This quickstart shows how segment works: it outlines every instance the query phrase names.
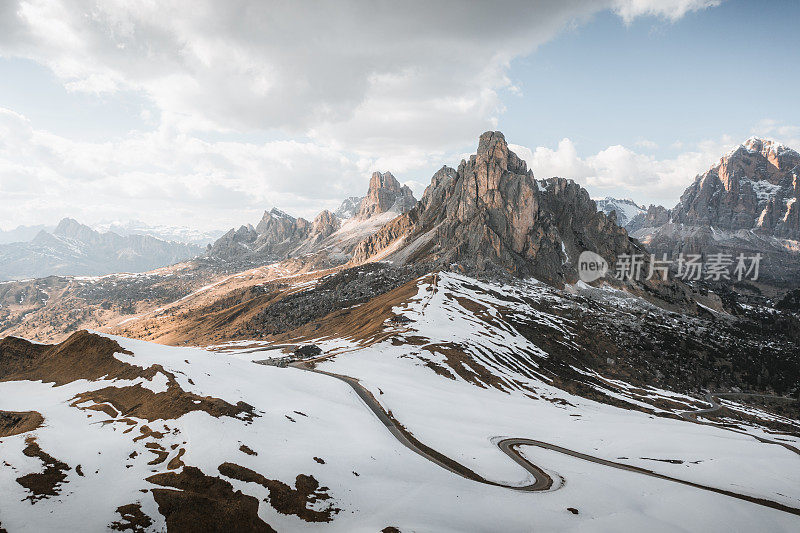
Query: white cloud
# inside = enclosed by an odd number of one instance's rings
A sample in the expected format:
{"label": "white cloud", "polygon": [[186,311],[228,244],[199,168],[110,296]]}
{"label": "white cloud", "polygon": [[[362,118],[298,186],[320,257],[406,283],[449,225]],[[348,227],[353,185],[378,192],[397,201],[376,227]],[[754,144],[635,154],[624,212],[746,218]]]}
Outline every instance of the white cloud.
{"label": "white cloud", "polygon": [[751,133],[759,137],[772,138],[776,140],[792,147],[800,147],[800,126],[788,124],[779,120],[767,118],[760,121],[752,128]]}
{"label": "white cloud", "polygon": [[672,158],[659,159],[652,155],[642,154],[620,145],[611,146],[597,153],[581,158],[573,142],[567,138],[560,141],[557,148],[538,147],[533,150],[522,146],[510,145],[511,149],[525,160],[538,178],[545,178],[555,176],[570,178],[587,187],[592,195],[603,196],[607,195],[631,197],[641,203],[659,203],[672,207],[686,187],[692,182],[696,175],[703,172],[736,144],[730,136],[724,136],[719,139],[704,141]]}
{"label": "white cloud", "polygon": [[313,216],[321,207],[334,207],[346,195],[365,188],[368,172],[374,165],[373,161],[351,159],[337,151],[309,142],[277,141],[260,144],[236,142],[207,142],[191,136],[160,131],[132,134],[121,140],[101,143],[79,142],[34,129],[25,117],[0,107],[0,196],[3,200],[0,226],[7,227],[34,220],[51,222],[68,214],[90,222],[103,218],[122,219],[142,218],[144,212],[152,222],[190,224],[202,228],[226,227],[256,220],[263,209],[276,205],[300,215]]}
{"label": "white cloud", "polygon": [[[105,96],[132,91],[143,96],[153,108],[136,111],[154,124],[154,132],[134,132],[114,141],[89,143],[44,132],[9,110],[0,110],[0,225],[46,221],[67,214],[90,221],[102,218],[137,218],[160,223],[179,222],[205,227],[225,227],[251,220],[273,204],[307,217],[362,188],[371,169],[389,170],[420,183],[429,181],[419,170],[449,160],[446,156],[473,144],[479,132],[497,127],[504,91],[519,92],[507,75],[512,60],[532,52],[567,26],[583,22],[599,11],[612,8],[625,22],[646,14],[674,20],[689,11],[706,7],[710,2],[681,0],[555,0],[490,2],[321,2],[312,7],[302,2],[187,0],[160,2],[149,0],[11,0],[0,2],[0,55],[28,58],[50,68],[68,90]],[[609,182],[621,181],[646,162],[621,148],[582,161],[566,141],[556,151],[536,150],[539,161],[562,173]],[[279,138],[303,141],[245,142],[203,141],[203,132],[248,133],[269,131]]]}
{"label": "white cloud", "polygon": [[18,0],[4,2],[0,12],[0,54],[28,57],[51,68],[70,90],[100,93],[127,90],[142,91],[161,111],[163,120],[184,130],[218,130],[279,129],[288,134],[305,134],[326,145],[344,145],[356,153],[394,157],[409,150],[443,150],[462,146],[480,132],[492,127],[501,111],[500,92],[515,90],[508,77],[509,63],[554,37],[564,27],[604,9],[614,9],[626,22],[644,14],[673,19],[713,3],[699,0],[555,0],[491,2],[321,2],[311,8],[304,2],[181,0],[167,2],[115,0]]}
{"label": "white cloud", "polygon": [[635,18],[642,16],[657,16],[666,18],[670,20],[675,21],[683,17],[686,13],[718,6],[724,0],[621,0],[617,2],[615,11],[622,17],[626,24],[630,24]]}

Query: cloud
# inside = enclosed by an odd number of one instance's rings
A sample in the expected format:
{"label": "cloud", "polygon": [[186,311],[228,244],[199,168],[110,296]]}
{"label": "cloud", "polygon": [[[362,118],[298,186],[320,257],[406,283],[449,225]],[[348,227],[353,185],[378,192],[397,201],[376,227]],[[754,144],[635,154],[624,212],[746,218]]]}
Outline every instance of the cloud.
{"label": "cloud", "polygon": [[730,136],[724,136],[716,140],[704,141],[672,158],[659,159],[652,155],[642,154],[620,145],[611,146],[597,153],[581,158],[573,142],[567,138],[561,140],[556,148],[538,147],[533,150],[522,146],[510,145],[511,149],[525,160],[538,178],[545,178],[555,176],[570,178],[587,187],[592,194],[600,196],[611,195],[630,197],[641,203],[660,203],[671,207],[686,187],[693,181],[694,177],[714,164],[719,158],[736,144]]}
{"label": "cloud", "polygon": [[124,90],[140,91],[154,102],[165,122],[185,130],[279,130],[291,135],[308,135],[321,144],[346,147],[361,154],[395,157],[410,150],[446,150],[470,142],[476,133],[492,128],[502,110],[501,93],[516,90],[507,75],[511,59],[529,54],[569,24],[584,21],[599,10],[613,9],[627,22],[644,15],[673,19],[715,3],[697,0],[551,0],[460,3],[455,1],[373,2],[362,1],[314,3],[313,11],[303,2],[180,0],[168,2],[109,0],[20,0],[3,2],[0,15],[0,54],[28,57],[51,68],[69,90],[101,94]]}
{"label": "cloud", "polygon": [[[415,183],[428,183],[427,171],[472,144],[481,131],[497,128],[505,92],[518,92],[508,75],[512,60],[529,54],[567,27],[584,22],[598,11],[612,9],[626,22],[643,15],[674,20],[711,2],[679,0],[552,0],[461,3],[454,0],[402,2],[324,2],[318,3],[284,2],[189,0],[158,2],[150,0],[8,0],[0,3],[0,56],[23,57],[49,67],[68,90],[110,98],[119,93],[142,95],[147,108],[138,111],[155,129],[104,142],[79,141],[45,132],[12,111],[0,109],[0,226],[72,216],[91,222],[100,218],[136,218],[161,223],[181,223],[204,227],[225,227],[252,220],[273,204],[304,217],[334,206],[344,196],[361,192],[371,170],[390,170]],[[537,149],[536,156],[544,167],[603,183],[622,182],[647,161],[620,147],[582,161],[568,141],[555,150]],[[210,141],[205,138],[251,138],[268,133],[272,142]]]}
{"label": "cloud", "polygon": [[615,12],[624,20],[626,24],[630,24],[635,18],[642,16],[659,16],[674,21],[678,20],[686,14],[692,11],[696,11],[713,7],[720,5],[723,0],[628,0],[622,0],[616,3]]}
{"label": "cloud", "polygon": [[767,118],[761,120],[752,128],[751,133],[759,137],[773,138],[776,140],[792,147],[800,147],[800,126],[796,125],[791,125],[776,119]]}
{"label": "cloud", "polygon": [[255,220],[265,208],[275,205],[304,216],[313,216],[320,207],[334,207],[348,194],[366,188],[366,177],[374,162],[349,158],[339,152],[310,142],[276,141],[258,144],[239,142],[208,142],[191,136],[163,131],[132,134],[120,140],[98,143],[76,141],[34,129],[26,117],[0,107],[0,195],[3,199],[0,226],[13,226],[32,220],[52,221],[68,214],[92,222],[103,218],[134,219],[146,213],[152,221],[162,223],[184,223],[207,228],[222,228]]}

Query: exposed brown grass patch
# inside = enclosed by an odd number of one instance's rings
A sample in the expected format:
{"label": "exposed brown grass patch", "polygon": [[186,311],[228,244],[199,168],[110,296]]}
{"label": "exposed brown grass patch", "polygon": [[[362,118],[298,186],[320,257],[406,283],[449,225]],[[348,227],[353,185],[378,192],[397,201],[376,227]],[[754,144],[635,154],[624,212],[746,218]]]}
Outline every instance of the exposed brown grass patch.
{"label": "exposed brown grass patch", "polygon": [[169,377],[170,381],[166,391],[156,393],[140,384],[123,387],[115,387],[111,386],[78,394],[72,400],[71,406],[82,408],[81,404],[92,401],[94,405],[110,405],[123,415],[152,421],[166,419],[176,419],[190,412],[203,411],[217,418],[225,416],[251,421],[256,415],[253,407],[243,402],[238,402],[235,406],[218,398],[197,395],[183,390],[173,378]]}
{"label": "exposed brown grass patch", "polygon": [[[440,343],[436,344],[429,344],[421,348],[427,351],[444,356],[447,366],[462,378],[470,383],[482,388],[492,387],[502,391],[507,391],[507,388],[499,378],[499,377],[476,361],[473,357],[464,351],[462,347],[454,343]],[[442,374],[441,369],[437,369],[434,362],[428,362],[432,364],[425,364],[439,374]]]}
{"label": "exposed brown grass patch", "polygon": [[117,531],[130,531],[134,533],[145,533],[153,523],[152,519],[141,510],[141,504],[137,503],[133,504],[129,504],[118,507],[116,511],[122,518],[108,525],[109,529]]}
{"label": "exposed brown grass patch", "polygon": [[154,484],[169,488],[151,490],[160,512],[165,518],[168,531],[201,531],[205,533],[228,533],[232,531],[243,531],[263,533],[276,533],[272,527],[259,518],[258,513],[259,502],[256,498],[234,490],[230,483],[217,477],[208,476],[196,467],[186,467],[179,473],[164,473],[151,476],[146,480]]}
{"label": "exposed brown grass patch", "polygon": [[114,340],[84,331],[77,331],[60,344],[52,345],[37,345],[25,340],[12,337],[7,337],[0,341],[0,381],[35,380],[62,385],[81,379],[96,380],[101,378],[130,380],[138,378],[152,379],[159,371],[157,367],[142,368],[122,361],[114,357],[114,353],[132,353],[123,349]]}
{"label": "exposed brown grass patch", "polygon": [[178,452],[177,455],[170,460],[167,466],[168,470],[177,470],[186,465],[182,460],[182,457],[185,453],[185,449],[181,448]]}
{"label": "exposed brown grass patch", "polygon": [[239,449],[244,453],[252,456],[256,456],[259,454],[247,446],[243,444],[242,444]]}
{"label": "exposed brown grass patch", "polygon": [[43,416],[39,413],[35,411],[17,412],[4,411],[0,410],[0,438],[24,433],[35,430],[43,424],[44,420]]}
{"label": "exposed brown grass patch", "polygon": [[53,457],[42,450],[34,437],[28,437],[25,441],[27,445],[23,452],[25,456],[38,458],[44,464],[44,470],[39,473],[33,473],[22,476],[16,479],[19,484],[31,492],[27,499],[34,503],[42,499],[60,494],[60,489],[67,477],[65,472],[71,470],[67,464]]}
{"label": "exposed brown grass patch", "polygon": [[270,503],[279,513],[297,516],[306,522],[330,522],[333,515],[341,511],[331,505],[322,510],[313,510],[308,508],[309,504],[331,499],[326,488],[320,488],[319,482],[311,475],[297,475],[295,482],[295,489],[280,481],[268,479],[257,472],[233,463],[227,462],[219,466],[219,470],[222,475],[244,482],[256,483],[268,489]]}

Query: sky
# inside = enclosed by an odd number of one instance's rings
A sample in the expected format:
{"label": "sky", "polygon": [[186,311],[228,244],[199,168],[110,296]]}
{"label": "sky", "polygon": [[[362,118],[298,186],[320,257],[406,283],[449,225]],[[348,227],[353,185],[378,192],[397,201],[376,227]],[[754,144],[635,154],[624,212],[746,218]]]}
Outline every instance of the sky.
{"label": "sky", "polygon": [[480,132],[498,129],[539,178],[562,176],[583,184],[593,196],[627,197],[643,204],[675,205],[683,189],[731,148],[754,134],[800,148],[800,105],[796,96],[800,81],[800,36],[794,27],[800,18],[800,2],[684,0],[577,0],[468,3],[451,1],[369,2],[154,1],[6,0],[0,3],[0,228],[55,223],[67,215],[89,224],[130,220],[208,230],[255,223],[272,206],[311,219],[322,209],[335,209],[344,197],[364,194],[371,171],[389,171],[420,194],[441,165],[455,166],[475,150]]}

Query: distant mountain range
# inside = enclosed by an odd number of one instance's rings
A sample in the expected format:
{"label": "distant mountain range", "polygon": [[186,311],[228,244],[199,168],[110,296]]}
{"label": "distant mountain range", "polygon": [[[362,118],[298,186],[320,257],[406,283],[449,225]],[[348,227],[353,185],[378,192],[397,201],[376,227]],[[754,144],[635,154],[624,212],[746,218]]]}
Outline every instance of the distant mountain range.
{"label": "distant mountain range", "polygon": [[4,230],[0,229],[0,244],[4,244],[18,242],[24,242],[32,240],[39,232],[44,231],[52,232],[55,228],[55,226],[38,225],[22,225],[10,230]]}
{"label": "distant mountain range", "polygon": [[[106,222],[90,225],[91,229],[101,233],[113,232],[120,236],[137,235],[151,236],[162,240],[203,246],[213,242],[226,232],[219,230],[203,231],[181,226],[152,225],[136,220],[126,222],[116,221]],[[40,231],[53,232],[57,226],[49,225],[22,225],[10,230],[0,230],[0,244],[5,244],[17,242],[26,242],[35,238]]]}
{"label": "distant mountain range", "polygon": [[112,232],[122,236],[135,235],[145,235],[155,237],[162,240],[204,246],[215,241],[226,232],[219,230],[203,231],[187,227],[180,226],[150,225],[137,220],[125,222],[106,222],[93,225],[92,229],[102,233]]}
{"label": "distant mountain range", "polygon": [[41,229],[30,241],[0,244],[0,280],[10,280],[43,277],[54,275],[103,275],[118,272],[141,272],[165,266],[194,257],[204,250],[198,245],[166,241],[147,235],[130,234],[125,236],[112,232],[101,233],[72,219],[64,218],[52,232]]}
{"label": "distant mountain range", "polygon": [[207,258],[238,263],[243,266],[269,263],[293,257],[300,257],[318,254],[324,264],[340,264],[349,261],[356,245],[395,217],[413,208],[417,202],[408,186],[401,185],[390,172],[375,172],[372,176],[365,197],[348,197],[335,213],[325,210],[318,214],[313,222],[294,217],[276,208],[265,212],[260,222],[254,227],[249,224],[236,229],[232,229],[215,242],[209,249]]}

